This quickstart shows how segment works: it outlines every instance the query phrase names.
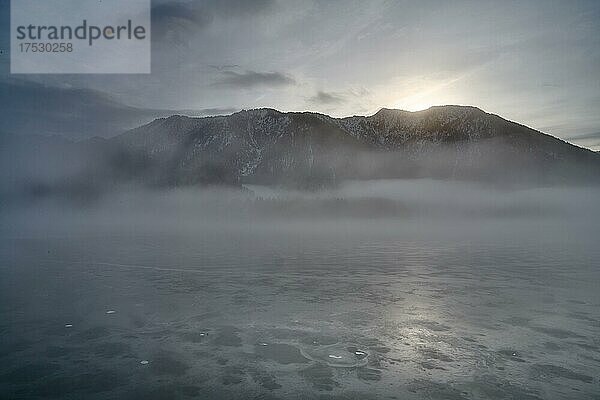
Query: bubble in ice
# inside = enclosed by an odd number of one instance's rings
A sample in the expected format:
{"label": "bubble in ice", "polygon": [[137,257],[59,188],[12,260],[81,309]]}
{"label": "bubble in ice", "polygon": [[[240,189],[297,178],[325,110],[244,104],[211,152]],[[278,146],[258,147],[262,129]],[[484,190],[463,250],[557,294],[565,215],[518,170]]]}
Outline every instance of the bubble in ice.
{"label": "bubble in ice", "polygon": [[71,324],[65,324],[65,328],[70,328],[74,326]]}
{"label": "bubble in ice", "polygon": [[361,350],[354,348],[350,348],[341,343],[336,343],[336,344],[324,346],[304,346],[301,350],[302,355],[307,358],[314,361],[323,363],[329,366],[336,367],[349,368],[365,366],[368,362],[367,353]]}
{"label": "bubble in ice", "polygon": [[106,314],[113,314],[117,312],[114,310],[108,310],[107,309]]}
{"label": "bubble in ice", "polygon": [[362,359],[367,357],[368,354],[364,351],[359,349],[355,346],[349,346],[348,348],[347,346],[347,351],[354,354],[358,359]]}
{"label": "bubble in ice", "polygon": [[149,361],[147,360],[143,360],[139,362],[141,363],[139,364],[145,365],[149,364]]}

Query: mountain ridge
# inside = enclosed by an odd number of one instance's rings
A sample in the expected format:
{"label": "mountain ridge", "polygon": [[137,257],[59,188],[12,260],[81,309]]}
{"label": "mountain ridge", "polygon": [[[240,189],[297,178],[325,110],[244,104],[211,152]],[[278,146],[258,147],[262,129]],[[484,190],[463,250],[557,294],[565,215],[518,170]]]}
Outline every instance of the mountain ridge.
{"label": "mountain ridge", "polygon": [[333,117],[326,114],[312,111],[283,111],[270,107],[263,107],[247,109],[242,109],[238,111],[227,114],[203,116],[195,116],[179,113],[157,118],[145,124],[118,134],[116,136],[126,135],[131,131],[154,124],[155,122],[176,119],[180,118],[188,120],[211,119],[225,118],[240,114],[258,112],[271,112],[283,115],[289,114],[304,115],[315,115],[334,120],[342,121],[360,118],[372,118],[386,114],[392,114],[417,115],[435,110],[447,110],[451,109],[462,110],[468,110],[485,115],[496,117],[508,122],[536,132],[568,144],[574,147],[594,153],[599,153],[556,136],[541,131],[513,120],[507,119],[497,114],[488,112],[478,107],[469,105],[448,104],[431,106],[426,109],[415,111],[384,107],[380,108],[377,112],[369,115],[362,115],[358,114],[349,116],[339,117]]}
{"label": "mountain ridge", "polygon": [[[284,175],[302,170],[310,175],[314,173],[325,180],[334,181],[339,178],[402,177],[420,176],[466,178],[476,178],[465,164],[480,164],[500,153],[506,158],[531,168],[540,163],[565,162],[570,165],[588,161],[596,168],[599,159],[596,153],[472,106],[446,105],[415,112],[383,108],[373,115],[338,118],[315,112],[284,112],[271,108],[243,110],[229,115],[196,118],[183,116],[173,116],[157,119],[148,124],[121,134],[115,140],[128,147],[144,151],[158,158],[165,157],[188,167],[183,169],[190,173],[190,164],[196,164],[203,159],[219,158],[236,177],[234,181],[244,181],[253,177],[259,180],[280,182],[286,180]],[[349,159],[362,158],[371,151],[374,158],[390,158],[390,152],[398,156],[397,163],[387,160],[377,165],[372,159],[366,168],[349,165]],[[499,161],[482,169],[483,175],[493,175],[493,167],[503,167]],[[445,157],[451,157],[454,164],[448,174],[449,165],[439,164]],[[420,169],[420,174],[406,174],[409,169]],[[435,171],[427,171],[436,163]],[[385,170],[386,164],[390,164],[391,170]],[[538,167],[540,178],[543,171]]]}
{"label": "mountain ridge", "polygon": [[198,117],[175,115],[164,117],[109,138],[94,138],[72,143],[59,140],[12,138],[16,143],[3,143],[3,172],[11,183],[10,188],[19,187],[26,192],[43,193],[73,190],[77,193],[98,192],[122,184],[160,186],[265,184],[315,189],[334,186],[346,180],[425,178],[479,182],[494,185],[525,187],[560,185],[600,185],[600,154],[564,141],[472,106],[435,106],[418,112],[382,108],[374,115],[337,118],[314,112],[284,112],[269,108],[243,110],[229,115]]}

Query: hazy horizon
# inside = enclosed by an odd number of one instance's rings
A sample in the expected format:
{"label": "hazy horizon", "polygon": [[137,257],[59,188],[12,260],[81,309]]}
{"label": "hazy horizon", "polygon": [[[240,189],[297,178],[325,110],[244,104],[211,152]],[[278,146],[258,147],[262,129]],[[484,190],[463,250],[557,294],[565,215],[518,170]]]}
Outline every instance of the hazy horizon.
{"label": "hazy horizon", "polygon": [[[225,1],[153,0],[152,73],[148,75],[20,75],[20,79],[41,83],[64,90],[92,89],[105,93],[120,103],[145,109],[198,110],[208,115],[241,109],[273,107],[286,111],[305,110],[336,116],[371,114],[383,107],[415,111],[434,105],[453,104],[473,105],[544,132],[594,150],[600,147],[600,118],[595,111],[600,103],[599,32],[600,7],[596,1],[493,2],[413,3],[380,0],[368,3],[347,1],[297,3],[283,0]],[[0,36],[0,81],[6,84],[10,63],[8,36],[4,31]],[[0,1],[0,18],[3,26],[9,26],[9,0]]]}
{"label": "hazy horizon", "polygon": [[469,1],[341,0],[0,0],[0,398],[26,400],[599,400],[600,390],[600,289],[600,0]]}

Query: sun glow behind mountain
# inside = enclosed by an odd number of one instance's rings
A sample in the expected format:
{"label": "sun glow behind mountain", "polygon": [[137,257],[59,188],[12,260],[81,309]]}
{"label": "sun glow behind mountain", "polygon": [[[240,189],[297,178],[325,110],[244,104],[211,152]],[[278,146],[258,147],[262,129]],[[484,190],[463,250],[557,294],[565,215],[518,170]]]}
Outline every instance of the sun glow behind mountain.
{"label": "sun glow behind mountain", "polygon": [[399,109],[400,109],[413,112],[425,110],[433,106],[438,105],[442,105],[434,102],[424,101],[417,101],[415,102],[399,102],[392,108]]}
{"label": "sun glow behind mountain", "polygon": [[439,79],[419,77],[401,82],[395,82],[395,88],[394,93],[390,93],[391,101],[390,108],[400,109],[414,112],[424,110],[436,105],[453,104],[461,103],[462,97],[457,95],[455,90],[452,90],[455,83],[461,80],[462,76]]}

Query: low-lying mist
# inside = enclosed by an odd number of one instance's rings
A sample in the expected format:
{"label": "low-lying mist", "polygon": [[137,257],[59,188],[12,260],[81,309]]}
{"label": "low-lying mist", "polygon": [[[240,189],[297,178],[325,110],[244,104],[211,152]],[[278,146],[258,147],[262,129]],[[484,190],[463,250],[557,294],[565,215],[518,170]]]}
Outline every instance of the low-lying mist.
{"label": "low-lying mist", "polygon": [[[426,231],[460,236],[470,226],[480,228],[500,224],[518,225],[532,230],[531,235],[550,233],[557,235],[565,234],[560,226],[567,223],[594,229],[597,208],[600,198],[600,188],[569,188],[503,189],[472,183],[429,180],[374,180],[370,181],[348,181],[333,189],[314,191],[289,190],[275,187],[248,185],[241,188],[209,187],[162,189],[124,189],[85,203],[73,202],[63,197],[5,206],[2,212],[2,235],[7,237],[31,234],[90,234],[115,231],[131,234],[214,232],[222,230],[238,230],[254,232],[262,230],[305,230],[309,233],[324,232],[346,234],[350,232],[372,233],[392,230],[402,232]],[[545,229],[542,224],[551,224],[555,228]]]}
{"label": "low-lying mist", "polygon": [[[47,196],[34,201],[6,204],[0,210],[0,290],[5,360],[3,376],[11,379],[8,393],[79,394],[105,398],[180,398],[179,389],[198,384],[197,391],[218,399],[272,398],[309,399],[358,391],[356,398],[413,398],[481,398],[481,393],[494,393],[489,399],[556,399],[570,397],[535,395],[566,390],[593,396],[597,376],[589,357],[598,357],[598,226],[596,214],[600,190],[595,188],[567,188],[509,189],[455,181],[423,180],[351,180],[331,189],[315,191],[288,190],[264,186],[116,190],[86,202],[74,201],[67,196]],[[30,383],[20,378],[27,373],[49,366],[48,376]],[[474,388],[472,396],[457,395],[467,388]],[[257,383],[253,376],[268,377]]]}

